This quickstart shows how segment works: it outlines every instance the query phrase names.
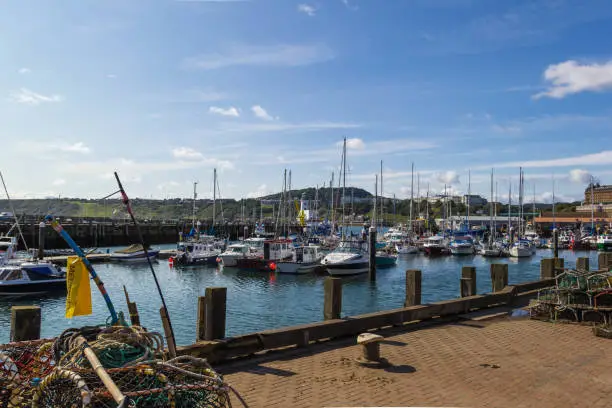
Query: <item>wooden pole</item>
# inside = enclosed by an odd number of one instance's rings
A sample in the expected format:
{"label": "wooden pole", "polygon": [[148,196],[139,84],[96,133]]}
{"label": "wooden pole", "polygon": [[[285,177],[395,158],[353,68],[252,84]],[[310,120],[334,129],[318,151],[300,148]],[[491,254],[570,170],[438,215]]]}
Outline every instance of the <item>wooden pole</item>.
{"label": "wooden pole", "polygon": [[340,319],[342,306],[342,280],[339,278],[327,277],[324,282],[324,320]]}
{"label": "wooden pole", "polygon": [[422,274],[420,270],[406,270],[406,289],[404,307],[407,307],[421,304],[421,292]]}
{"label": "wooden pole", "polygon": [[587,257],[578,257],[576,261],[576,269],[579,271],[584,271],[588,272],[590,268],[589,262],[589,258]]}
{"label": "wooden pole", "polygon": [[490,269],[491,278],[492,284],[492,292],[498,292],[504,289],[508,284],[508,264],[491,264]]}
{"label": "wooden pole", "polygon": [[555,228],[553,231],[553,242],[554,258],[558,258],[559,254],[558,241],[558,230]]}
{"label": "wooden pole", "polygon": [[555,263],[554,258],[543,258],[540,262],[540,278],[541,280],[554,278],[556,275],[554,268]]}
{"label": "wooden pole", "polygon": [[609,271],[612,267],[612,253],[608,252],[602,252],[598,254],[598,269],[600,270]]}
{"label": "wooden pole", "polygon": [[160,309],[160,316],[161,318],[166,340],[168,347],[168,351],[170,358],[176,357],[176,345],[173,338],[168,319],[168,313],[166,309],[162,306]]}
{"label": "wooden pole", "polygon": [[41,310],[39,306],[11,306],[10,342],[16,342],[32,340],[36,340],[40,338],[41,326]]}
{"label": "wooden pole", "polygon": [[555,276],[560,274],[562,271],[560,270],[564,269],[564,258],[554,258],[555,270]]}
{"label": "wooden pole", "polygon": [[223,287],[212,287],[210,288],[206,288],[205,295],[205,320],[204,339],[210,341],[225,338],[226,322],[226,314],[227,288]]}
{"label": "wooden pole", "polygon": [[460,283],[460,291],[461,297],[473,296],[477,294],[476,268],[469,266],[463,266],[462,269],[462,273]]}
{"label": "wooden pole", "polygon": [[370,227],[369,232],[369,276],[371,282],[376,280],[376,227]]}
{"label": "wooden pole", "polygon": [[196,330],[196,341],[201,341],[205,339],[206,315],[206,297],[201,295],[198,299],[197,319]]}
{"label": "wooden pole", "polygon": [[134,326],[141,326],[140,322],[139,315],[136,303],[130,301],[129,295],[125,286],[125,284],[123,287],[129,314],[131,323]]}
{"label": "wooden pole", "polygon": [[82,347],[84,353],[92,368],[96,373],[112,397],[119,406],[123,406],[124,401],[126,397],[125,397],[101,364],[95,353],[88,344],[85,338],[78,336],[76,340],[77,346]]}

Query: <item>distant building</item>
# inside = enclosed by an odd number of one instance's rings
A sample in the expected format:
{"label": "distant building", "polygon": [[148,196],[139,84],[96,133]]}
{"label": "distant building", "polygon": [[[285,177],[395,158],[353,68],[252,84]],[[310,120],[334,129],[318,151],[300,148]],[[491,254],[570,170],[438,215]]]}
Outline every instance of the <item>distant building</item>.
{"label": "distant building", "polygon": [[487,204],[488,202],[487,200],[479,195],[464,195],[462,198],[462,202],[464,205],[477,206],[483,206]]}
{"label": "distant building", "polygon": [[451,202],[454,204],[458,204],[462,203],[462,197],[460,196],[449,196],[439,195],[435,195],[427,198],[427,201],[432,204],[434,204],[438,202],[439,201],[444,203],[445,197]]}
{"label": "distant building", "polygon": [[612,204],[612,185],[603,185],[595,184],[592,189],[590,184],[585,190],[585,199],[584,204],[592,204],[591,197],[592,195],[594,204]]}

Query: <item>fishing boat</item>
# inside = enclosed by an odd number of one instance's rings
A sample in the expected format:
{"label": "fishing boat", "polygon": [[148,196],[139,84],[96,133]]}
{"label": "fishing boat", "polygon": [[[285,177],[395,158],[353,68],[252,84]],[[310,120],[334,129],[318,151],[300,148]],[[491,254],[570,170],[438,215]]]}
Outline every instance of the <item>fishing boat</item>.
{"label": "fishing boat", "polygon": [[176,257],[173,258],[176,265],[188,265],[211,264],[217,264],[217,259],[223,252],[223,246],[214,240],[207,240],[202,240],[180,243],[177,248]]}
{"label": "fishing boat", "polygon": [[287,274],[304,274],[313,272],[316,268],[320,267],[323,256],[319,246],[313,245],[309,245],[305,246],[300,246],[292,249],[292,258],[289,260],[279,261],[275,263],[277,272]]}
{"label": "fishing boat", "polygon": [[598,251],[608,251],[612,250],[612,234],[608,234],[600,235],[597,239],[596,243]]}
{"label": "fishing boat", "polygon": [[447,253],[447,247],[445,243],[445,239],[441,236],[433,236],[425,239],[423,245],[423,249],[426,255],[432,256],[441,255]]}
{"label": "fishing boat", "polygon": [[400,242],[402,243],[397,243],[395,244],[395,248],[398,254],[403,255],[410,254],[414,254],[418,253],[418,247],[414,245],[412,245],[408,242]]}
{"label": "fishing boat", "polygon": [[525,240],[519,240],[511,245],[509,251],[509,256],[519,258],[525,257],[529,257],[533,255],[535,251],[533,245],[529,241]]}
{"label": "fishing boat", "polygon": [[234,267],[237,265],[237,261],[242,258],[252,257],[256,257],[258,255],[252,255],[250,251],[250,247],[246,244],[242,243],[236,243],[228,246],[226,250],[219,255],[216,261],[220,263],[225,267]]}
{"label": "fishing boat", "polygon": [[60,268],[48,263],[44,263],[26,262],[28,263],[6,265],[0,266],[0,297],[24,297],[41,295],[56,292],[66,291],[66,275]]}
{"label": "fishing boat", "polygon": [[387,267],[394,266],[397,262],[397,255],[392,254],[384,251],[377,251],[375,255],[375,265],[378,267]]}
{"label": "fishing boat", "polygon": [[354,275],[368,272],[369,268],[369,260],[366,248],[367,243],[364,241],[341,241],[337,248],[325,256],[321,262],[326,268],[329,274],[333,276],[339,276]]}
{"label": "fishing boat", "polygon": [[145,255],[142,244],[134,244],[124,249],[115,251],[110,255],[109,260],[117,262],[143,262],[147,260],[147,258],[152,259],[156,259],[159,254],[159,250],[155,249],[148,248]]}
{"label": "fishing boat", "polygon": [[449,249],[452,255],[472,255],[475,253],[474,244],[472,238],[468,236],[458,236],[451,241],[449,245]]}
{"label": "fishing boat", "polygon": [[249,256],[236,259],[236,267],[243,269],[254,269],[264,271],[271,271],[276,269],[276,263],[280,261],[287,261],[292,259],[293,255],[293,242],[288,239],[278,239],[274,240],[266,240],[263,244],[263,255],[255,254]]}

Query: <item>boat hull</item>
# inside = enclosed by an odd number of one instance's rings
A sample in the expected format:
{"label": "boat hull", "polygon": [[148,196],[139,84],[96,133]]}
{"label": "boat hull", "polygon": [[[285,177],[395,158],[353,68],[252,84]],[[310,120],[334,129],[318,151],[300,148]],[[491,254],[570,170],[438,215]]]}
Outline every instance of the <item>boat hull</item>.
{"label": "boat hull", "polygon": [[600,251],[612,251],[612,242],[608,243],[607,242],[605,243],[597,243],[597,250]]}
{"label": "boat hull", "polygon": [[[129,254],[114,253],[109,257],[109,261],[116,262],[147,262],[147,257],[144,253],[140,252],[139,253]],[[147,253],[149,259],[153,260],[156,259],[159,254],[159,250],[149,250]]]}
{"label": "boat hull", "polygon": [[38,296],[50,293],[62,292],[66,293],[66,279],[62,278],[53,279],[34,281],[31,283],[20,283],[12,284],[5,282],[0,282],[0,298],[9,298]]}
{"label": "boat hull", "polygon": [[424,246],[423,249],[426,255],[431,256],[437,256],[445,254],[446,250],[442,247],[426,246]]}
{"label": "boat hull", "polygon": [[220,256],[216,254],[215,255],[196,257],[189,259],[185,259],[181,257],[175,258],[175,265],[180,266],[206,265],[213,265],[217,264],[217,260]]}
{"label": "boat hull", "polygon": [[460,256],[473,255],[474,253],[474,248],[472,247],[451,247],[450,250],[451,254]]}
{"label": "boat hull", "polygon": [[375,259],[375,263],[377,267],[394,266],[397,262],[397,258],[392,256],[379,256],[377,255]]}
{"label": "boat hull", "polygon": [[276,262],[276,272],[284,274],[305,274],[314,272],[315,269],[320,266],[320,261],[314,262],[301,263],[295,262]]}
{"label": "boat hull", "polygon": [[367,260],[361,261],[356,262],[338,263],[326,265],[327,272],[332,276],[347,276],[360,274],[368,272],[369,268],[369,264]]}
{"label": "boat hull", "polygon": [[496,249],[483,249],[480,251],[480,255],[484,257],[500,257],[502,254],[500,250]]}
{"label": "boat hull", "polygon": [[521,248],[513,247],[509,249],[509,254],[511,257],[520,258],[529,257],[533,255],[533,250],[530,248]]}

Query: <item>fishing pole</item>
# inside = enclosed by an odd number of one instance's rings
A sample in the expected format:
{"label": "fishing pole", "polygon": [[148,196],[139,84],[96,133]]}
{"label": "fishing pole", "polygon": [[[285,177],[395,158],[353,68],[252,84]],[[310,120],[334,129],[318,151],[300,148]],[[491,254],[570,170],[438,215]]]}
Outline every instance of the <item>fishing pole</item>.
{"label": "fishing pole", "polygon": [[176,340],[166,304],[161,288],[146,247],[139,225],[135,217],[128,197],[122,185],[117,172],[114,172],[115,177],[119,187],[119,191],[122,197],[122,200],[131,219],[136,229],[140,243],[141,243],[143,251],[148,263],[158,291],[164,309],[165,309],[171,338],[174,344],[176,344]]}

